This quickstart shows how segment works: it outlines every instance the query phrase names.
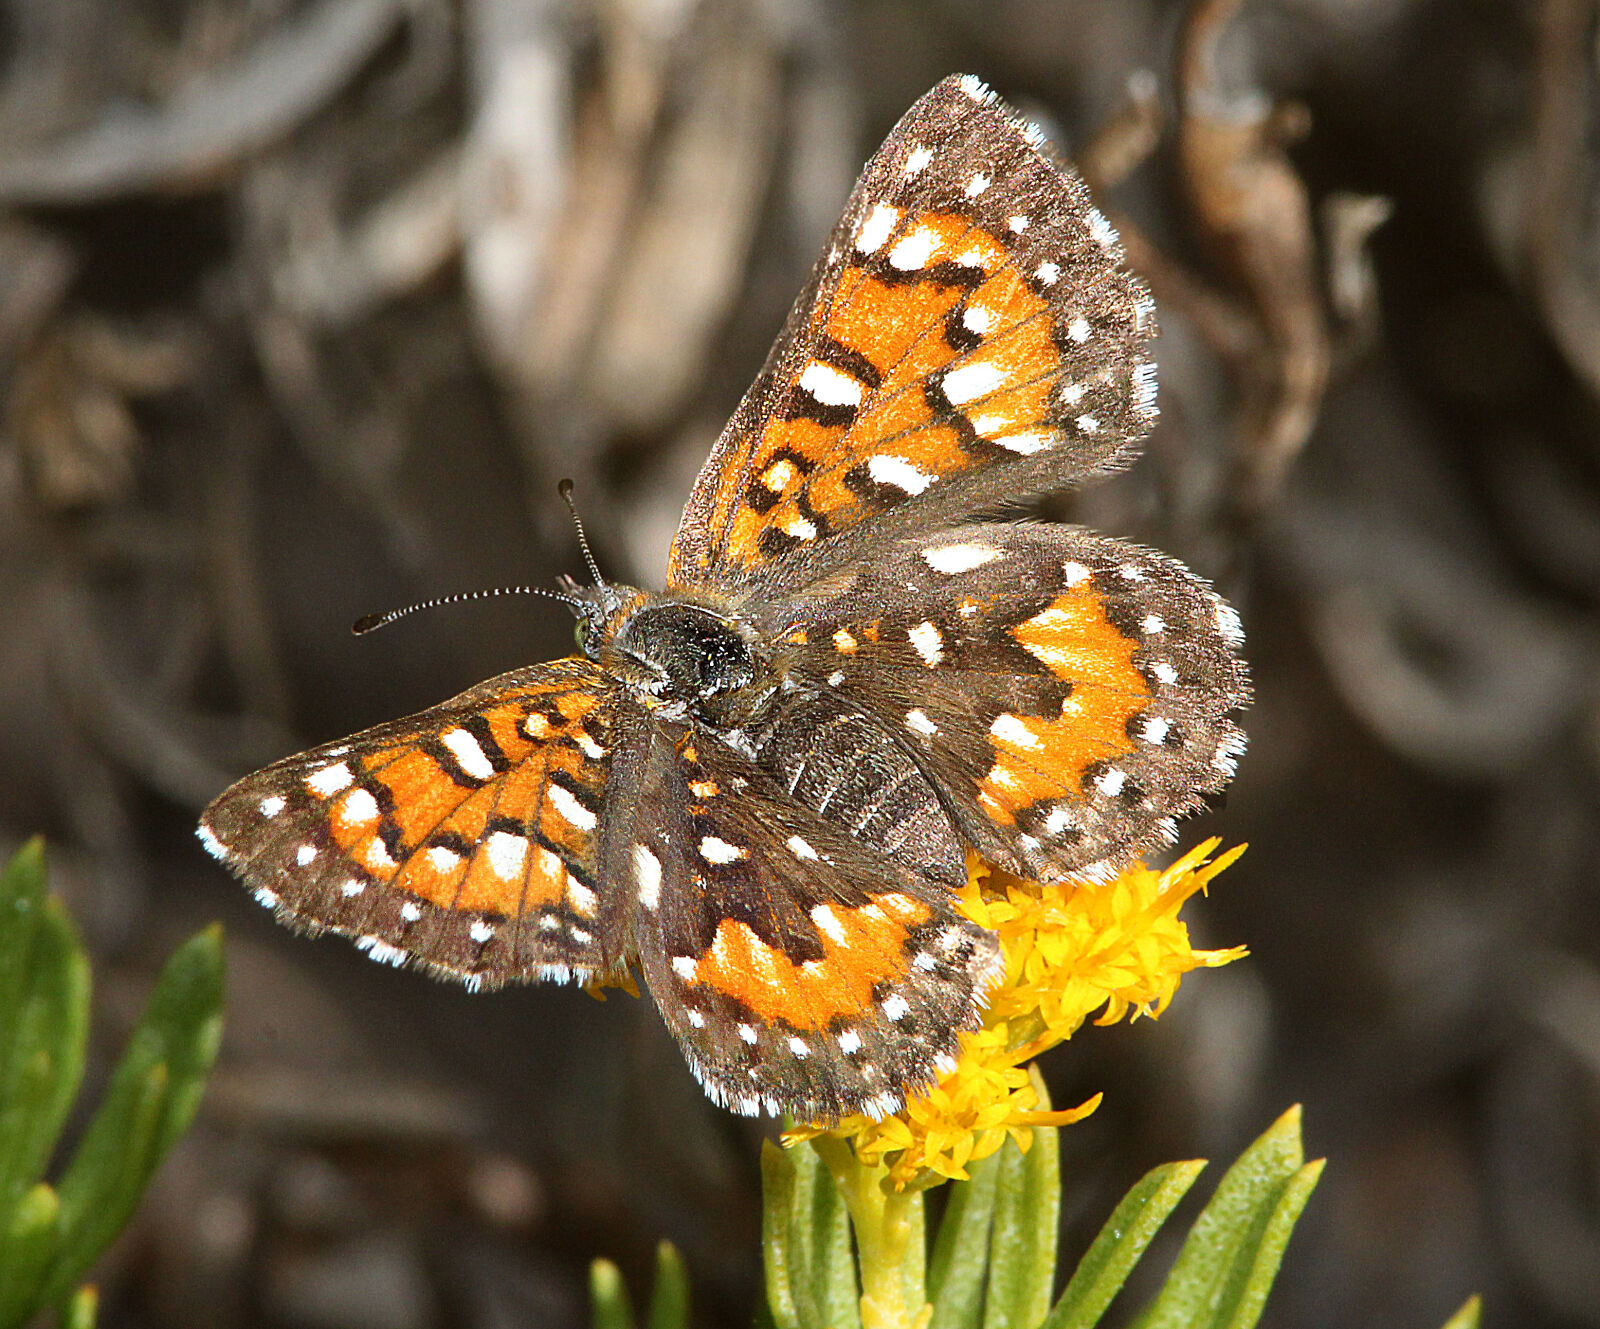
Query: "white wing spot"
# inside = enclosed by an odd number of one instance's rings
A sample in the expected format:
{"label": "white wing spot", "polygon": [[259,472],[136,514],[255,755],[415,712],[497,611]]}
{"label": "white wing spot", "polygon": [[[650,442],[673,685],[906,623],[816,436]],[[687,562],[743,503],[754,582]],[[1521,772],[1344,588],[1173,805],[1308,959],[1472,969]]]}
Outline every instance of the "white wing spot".
{"label": "white wing spot", "polygon": [[1054,436],[1034,431],[999,436],[991,440],[996,444],[1014,452],[1024,455],[1031,455],[1052,445],[1055,441]]}
{"label": "white wing spot", "polygon": [[802,516],[796,515],[789,520],[782,528],[784,532],[797,539],[804,541],[809,541],[816,538],[818,531],[814,523]]}
{"label": "white wing spot", "polygon": [[304,867],[309,865],[316,859],[318,852],[316,846],[309,844],[303,844],[296,850],[296,861],[299,866]]}
{"label": "white wing spot", "polygon": [[408,953],[376,936],[366,935],[358,938],[355,943],[357,948],[365,952],[374,960],[398,966],[404,963]]}
{"label": "white wing spot", "polygon": [[962,323],[966,330],[978,336],[987,335],[995,325],[996,317],[993,311],[980,304],[969,304],[962,314]]}
{"label": "white wing spot", "polygon": [[747,850],[714,836],[705,836],[700,840],[699,849],[700,856],[710,863],[723,865],[738,861],[747,857]]}
{"label": "white wing spot", "polygon": [[811,861],[817,860],[819,856],[814,848],[804,839],[798,835],[791,835],[786,842],[787,846],[796,858]]}
{"label": "white wing spot", "polygon": [[1091,335],[1091,327],[1087,319],[1080,315],[1071,320],[1066,329],[1068,337],[1075,342],[1081,344],[1087,341]]}
{"label": "white wing spot", "polygon": [[972,542],[968,542],[923,549],[920,555],[931,569],[945,575],[954,575],[971,571],[1001,557],[1003,551],[996,546]]}
{"label": "white wing spot", "polygon": [[381,871],[396,868],[397,864],[388,851],[383,841],[376,836],[368,841],[363,854],[363,860],[367,866],[375,871]]}
{"label": "white wing spot", "polygon": [[1088,217],[1090,234],[1101,247],[1108,250],[1115,246],[1118,238],[1115,230],[1107,219],[1098,209],[1090,207]]}
{"label": "white wing spot", "polygon": [[772,492],[781,494],[799,473],[793,462],[786,458],[780,458],[767,467],[761,477],[763,485]]}
{"label": "white wing spot", "polygon": [[1170,724],[1168,720],[1162,717],[1148,717],[1143,723],[1140,730],[1140,736],[1143,741],[1152,744],[1160,744],[1165,740],[1170,730]]}
{"label": "white wing spot", "polygon": [[1126,782],[1126,772],[1117,768],[1110,768],[1097,775],[1094,782],[1097,790],[1105,797],[1115,797],[1120,794]]}
{"label": "white wing spot", "polygon": [[1178,683],[1178,674],[1176,670],[1169,662],[1159,661],[1151,664],[1151,673],[1161,683],[1168,686]]}
{"label": "white wing spot", "polygon": [[897,1022],[905,1018],[909,1013],[909,1006],[904,997],[895,992],[883,1001],[880,1008],[887,1019],[892,1022]]}
{"label": "white wing spot", "polygon": [[1057,836],[1075,824],[1076,818],[1075,811],[1068,805],[1064,803],[1058,803],[1045,819],[1044,828],[1048,835]]}
{"label": "white wing spot", "polygon": [[1091,576],[1091,571],[1087,566],[1075,561],[1070,561],[1065,563],[1063,568],[1065,584],[1069,586],[1078,586],[1089,580]]}
{"label": "white wing spot", "polygon": [[530,738],[536,740],[543,740],[549,737],[552,731],[550,723],[546,716],[537,712],[530,712],[522,719],[522,727],[525,734]]}
{"label": "white wing spot", "polygon": [[1239,614],[1230,605],[1218,601],[1215,611],[1215,617],[1218,628],[1226,644],[1237,647],[1244,639],[1244,632]]}
{"label": "white wing spot", "polygon": [[1029,226],[1030,219],[1027,215],[1020,214],[1011,216],[1007,222],[1008,229],[1016,234],[1020,234]]}
{"label": "white wing spot", "polygon": [[879,249],[893,231],[903,214],[900,209],[882,203],[875,205],[863,220],[856,234],[854,245],[858,253],[868,255]]}
{"label": "white wing spot", "polygon": [[859,406],[863,398],[863,386],[857,379],[833,366],[814,360],[807,364],[799,379],[799,386],[811,395],[817,402],[827,406]]}
{"label": "white wing spot", "polygon": [[815,926],[835,944],[842,946],[847,944],[847,935],[842,924],[829,904],[823,903],[813,907],[809,914]]}
{"label": "white wing spot", "polygon": [[489,781],[494,775],[494,769],[476,738],[465,729],[455,728],[440,735],[440,743],[449,751],[465,774],[474,780]]}
{"label": "white wing spot", "polygon": [[1035,277],[1045,286],[1052,285],[1059,279],[1060,269],[1057,264],[1049,260],[1045,260],[1039,264],[1035,270]]}
{"label": "white wing spot", "polygon": [[976,197],[989,188],[992,179],[985,173],[980,171],[974,173],[969,179],[965,187],[965,192],[968,197]]}
{"label": "white wing spot", "polygon": [[858,641],[848,630],[841,628],[833,634],[831,640],[836,650],[841,653],[852,654],[858,649]]}
{"label": "white wing spot", "polygon": [[286,804],[286,799],[282,795],[273,794],[262,799],[259,805],[259,811],[264,817],[271,818],[276,816],[282,811]]}
{"label": "white wing spot", "polygon": [[329,798],[349,787],[353,782],[353,776],[347,764],[339,762],[321,768],[308,776],[305,781],[306,787],[313,793],[322,798]]}
{"label": "white wing spot", "polygon": [[992,394],[1006,382],[1007,374],[995,365],[984,363],[970,363],[945,372],[942,381],[942,389],[945,397],[954,406],[961,406]]}
{"label": "white wing spot", "polygon": [[599,760],[607,755],[608,749],[598,743],[585,731],[580,728],[573,735],[574,741],[581,751],[592,760]]}
{"label": "white wing spot", "polygon": [[498,830],[491,833],[484,844],[490,869],[500,879],[509,881],[517,877],[522,872],[530,842],[524,836]]}
{"label": "white wing spot", "polygon": [[1085,390],[1081,383],[1074,382],[1072,383],[1063,383],[1058,394],[1063,404],[1069,407],[1074,407],[1082,400]]}
{"label": "white wing spot", "polygon": [[968,74],[960,77],[957,84],[958,88],[971,99],[978,102],[989,100],[991,94],[988,88],[977,76]]}
{"label": "white wing spot", "polygon": [[691,1026],[696,1029],[704,1027],[705,1021],[705,1016],[699,1011],[689,1007],[686,1011],[686,1018]]}
{"label": "white wing spot", "polygon": [[1147,575],[1145,569],[1138,564],[1130,562],[1120,566],[1118,570],[1119,575],[1124,579],[1131,582],[1139,582],[1145,580]]}
{"label": "white wing spot", "polygon": [[907,710],[905,717],[905,725],[909,730],[925,737],[935,736],[939,731],[937,725],[920,709]]}
{"label": "white wing spot", "polygon": [[475,943],[484,944],[494,937],[494,928],[482,919],[476,919],[469,928],[469,936]]}
{"label": "white wing spot", "polygon": [[434,869],[440,873],[447,873],[454,869],[462,860],[462,856],[454,850],[445,846],[433,846],[427,852],[427,858]]}
{"label": "white wing spot", "polygon": [[924,951],[916,954],[912,962],[912,967],[923,972],[931,972],[936,968],[937,962],[935,958],[931,953]]}
{"label": "white wing spot", "polygon": [[909,495],[918,495],[925,491],[933,482],[934,477],[927,474],[910,462],[900,457],[879,455],[870,458],[867,463],[867,470],[871,479],[878,483],[894,487]]}
{"label": "white wing spot", "polygon": [[653,912],[658,905],[662,871],[660,859],[644,844],[634,844],[632,851],[632,856],[638,899],[641,905]]}
{"label": "white wing spot", "polygon": [[598,901],[596,893],[569,875],[566,893],[566,897],[573,910],[584,917],[590,918],[594,916]]}
{"label": "white wing spot", "polygon": [[228,851],[226,847],[217,837],[208,825],[201,823],[197,828],[197,835],[207,853],[220,860],[225,860]]}
{"label": "white wing spot", "polygon": [[939,234],[931,226],[921,225],[912,230],[893,245],[888,254],[888,263],[899,271],[916,271],[925,267],[939,244]]}
{"label": "white wing spot", "polygon": [[341,894],[347,898],[353,898],[362,894],[366,888],[366,881],[355,878],[349,878],[341,885]]}
{"label": "white wing spot", "polygon": [[828,676],[827,681],[830,686],[835,687],[839,686],[844,680],[845,676],[842,671],[834,671]]}
{"label": "white wing spot", "polygon": [[918,145],[907,155],[903,168],[903,173],[907,176],[916,175],[924,169],[932,159],[933,154],[928,148],[922,145]]}
{"label": "white wing spot", "polygon": [[1141,627],[1146,636],[1156,636],[1162,634],[1166,628],[1165,621],[1159,614],[1150,613],[1142,620]]}
{"label": "white wing spot", "polygon": [[1100,423],[1096,417],[1088,414],[1077,416],[1076,425],[1081,432],[1091,435],[1098,433],[1100,428]]}
{"label": "white wing spot", "polygon": [[401,905],[400,913],[401,919],[408,923],[413,923],[421,919],[422,912],[418,905],[413,902],[408,901]]}
{"label": "white wing spot", "polygon": [[257,887],[254,892],[254,896],[258,903],[269,908],[276,908],[279,902],[279,896],[268,887]]}
{"label": "white wing spot", "polygon": [[758,1040],[759,1034],[755,1026],[748,1024],[740,1024],[738,1027],[738,1032],[741,1039],[749,1044],[755,1044]]}
{"label": "white wing spot", "polygon": [[908,638],[926,665],[931,668],[939,664],[943,657],[943,639],[939,629],[930,621],[925,620],[908,632]]}
{"label": "white wing spot", "polygon": [[789,1049],[796,1057],[804,1058],[810,1055],[810,1047],[805,1041],[797,1036],[791,1036],[788,1042]]}
{"label": "white wing spot", "polygon": [[989,730],[990,735],[1002,743],[1015,748],[1024,749],[1040,749],[1043,745],[1040,737],[1017,715],[1003,711],[992,723]]}
{"label": "white wing spot", "polygon": [[583,831],[593,830],[597,822],[597,815],[586,807],[564,786],[552,783],[548,790],[549,801],[563,819],[576,828]]}
{"label": "white wing spot", "polygon": [[847,1029],[839,1034],[836,1041],[841,1051],[848,1055],[852,1054],[860,1050],[861,1040],[857,1032],[853,1030]]}

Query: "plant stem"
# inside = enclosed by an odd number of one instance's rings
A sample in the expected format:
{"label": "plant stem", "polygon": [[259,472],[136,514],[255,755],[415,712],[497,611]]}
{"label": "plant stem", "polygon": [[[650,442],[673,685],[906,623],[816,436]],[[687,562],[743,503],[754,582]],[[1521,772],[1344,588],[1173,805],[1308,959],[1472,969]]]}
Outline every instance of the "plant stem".
{"label": "plant stem", "polygon": [[813,1139],[812,1145],[828,1167],[848,1209],[855,1234],[861,1291],[860,1305],[862,1329],[925,1329],[934,1309],[926,1302],[923,1276],[924,1252],[912,1250],[911,1243],[923,1239],[918,1210],[923,1202],[920,1192],[887,1187],[888,1168],[863,1166],[845,1141],[824,1136]]}

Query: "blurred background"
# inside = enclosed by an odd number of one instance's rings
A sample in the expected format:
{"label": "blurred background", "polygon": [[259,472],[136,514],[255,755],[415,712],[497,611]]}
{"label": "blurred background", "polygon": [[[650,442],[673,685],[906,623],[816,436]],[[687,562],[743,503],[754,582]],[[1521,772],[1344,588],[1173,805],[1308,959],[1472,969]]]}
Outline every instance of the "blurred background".
{"label": "blurred background", "polygon": [[1215,580],[1242,610],[1257,687],[1249,752],[1223,806],[1185,828],[1252,847],[1187,914],[1201,944],[1250,946],[1248,961],[1191,978],[1160,1023],[1086,1031],[1045,1063],[1058,1103],[1107,1092],[1101,1111],[1063,1136],[1069,1259],[1144,1168],[1174,1157],[1230,1158],[1293,1101],[1305,1103],[1308,1147],[1332,1161],[1291,1249],[1270,1325],[1432,1327],[1477,1289],[1494,1325],[1600,1326],[1600,719],[1596,709],[1600,536],[1600,83],[1595,0],[101,0],[0,0],[0,850],[47,832],[55,877],[97,955],[96,1038],[117,1049],[175,940],[214,916],[228,924],[231,1022],[205,1108],[101,1273],[106,1325],[414,1329],[579,1325],[587,1259],[613,1256],[638,1286],[660,1236],[686,1251],[704,1327],[747,1325],[758,1285],[758,1128],[705,1101],[648,1002],[540,988],[477,997],[280,929],[195,843],[195,813],[230,780],[279,755],[436,702],[492,674],[571,649],[567,613],[529,599],[442,610],[357,641],[355,617],[422,597],[580,570],[556,479],[569,474],[608,574],[654,586],[690,480],[770,343],[865,157],[913,100],[947,72],[973,71],[1040,122],[1085,171],[1159,300],[1162,421],[1137,468],[1047,511],[1167,549]]}

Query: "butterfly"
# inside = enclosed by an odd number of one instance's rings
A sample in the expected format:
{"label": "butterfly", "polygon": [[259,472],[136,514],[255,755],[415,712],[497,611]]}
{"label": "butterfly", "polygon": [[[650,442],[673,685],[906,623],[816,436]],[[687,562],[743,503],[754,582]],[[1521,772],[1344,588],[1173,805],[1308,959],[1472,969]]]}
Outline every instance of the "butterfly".
{"label": "butterfly", "polygon": [[1073,890],[1175,836],[1175,820],[1225,783],[1244,744],[1232,715],[1248,698],[1238,616],[1197,577],[1162,554],[1070,526],[994,520],[1003,507],[1125,465],[1154,418],[1153,305],[1079,178],[1050,156],[1039,134],[972,76],[944,80],[908,111],[867,165],[768,359],[699,473],[670,551],[665,592],[564,583],[578,621],[579,654],[503,674],[424,712],[279,761],[233,785],[204,812],[201,840],[289,923],[349,935],[372,956],[488,987],[516,981],[612,979],[636,966],[707,1094],[733,1111],[813,1120],[892,1112],[946,1068],[1003,967],[996,938],[955,908],[969,850],[1013,873]]}

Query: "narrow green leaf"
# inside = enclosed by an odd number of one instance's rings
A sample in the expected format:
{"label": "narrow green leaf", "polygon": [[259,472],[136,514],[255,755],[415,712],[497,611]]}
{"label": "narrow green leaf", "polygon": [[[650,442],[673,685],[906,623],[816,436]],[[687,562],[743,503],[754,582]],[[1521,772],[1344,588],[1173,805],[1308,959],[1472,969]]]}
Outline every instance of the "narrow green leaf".
{"label": "narrow green leaf", "polygon": [[1451,1317],[1441,1329],[1479,1329],[1482,1306],[1480,1296],[1474,1293]]}
{"label": "narrow green leaf", "polygon": [[[1056,1265],[1060,1195],[1059,1136],[1056,1127],[1034,1128],[1031,1148],[1025,1156],[1011,1140],[1000,1151],[1003,1156],[990,1244],[990,1268],[984,1312],[984,1329],[1035,1329],[1049,1311]],[[1039,1096],[1040,1110],[1049,1110],[1050,1104],[1040,1072],[1030,1067],[1030,1077]]]}
{"label": "narrow green leaf", "polygon": [[61,1319],[61,1329],[95,1329],[98,1309],[98,1291],[94,1285],[84,1285],[76,1290],[68,1304],[65,1312]]}
{"label": "narrow green leaf", "polygon": [[40,1182],[26,1192],[11,1209],[0,1229],[0,1329],[12,1329],[25,1323],[42,1303],[39,1295],[55,1254],[59,1233],[59,1202],[53,1188]]}
{"label": "narrow green leaf", "polygon": [[592,1262],[590,1272],[590,1287],[593,1329],[634,1329],[635,1323],[631,1304],[619,1269],[613,1262],[605,1259],[597,1259]]}
{"label": "narrow green leaf", "polygon": [[824,1204],[828,1194],[837,1195],[837,1189],[829,1171],[814,1149],[804,1142],[787,1151],[795,1168],[795,1186],[790,1215],[791,1267],[791,1282],[801,1329],[824,1329],[819,1272],[819,1253],[816,1246],[817,1231],[813,1216],[820,1194]]}
{"label": "narrow green leaf", "polygon": [[808,1219],[809,1285],[813,1289],[819,1323],[830,1329],[860,1329],[859,1291],[848,1210],[834,1178],[811,1149],[805,1151],[814,1161],[817,1174],[811,1192]]}
{"label": "narrow green leaf", "polygon": [[15,1024],[0,1026],[12,1032],[2,1055],[6,1066],[0,1074],[0,1207],[11,1203],[43,1174],[82,1079],[87,1041],[90,987],[89,966],[69,919],[57,901],[46,900],[33,914],[30,949],[23,959],[22,987],[14,1010]]}
{"label": "narrow green leaf", "polygon": [[905,1219],[909,1229],[902,1266],[902,1275],[907,1306],[919,1308],[927,1302],[926,1279],[927,1249],[925,1192],[919,1189],[904,1192]]}
{"label": "narrow green leaf", "polygon": [[1193,1226],[1161,1291],[1136,1322],[1138,1329],[1190,1329],[1217,1324],[1240,1261],[1250,1261],[1287,1186],[1304,1164],[1300,1133],[1300,1111],[1296,1106],[1284,1114],[1242,1154],[1221,1180],[1213,1196]]}
{"label": "narrow green leaf", "polygon": [[[0,872],[0,1029],[15,1028],[36,926],[45,897],[46,885],[44,843],[42,837],[34,837],[15,853]],[[0,1059],[5,1056],[4,1043],[0,1040]]]}
{"label": "narrow green leaf", "polygon": [[977,1322],[982,1302],[1000,1162],[999,1153],[968,1165],[969,1180],[952,1183],[929,1264],[927,1279],[928,1299],[935,1309],[928,1329],[966,1329]]}
{"label": "narrow green leaf", "polygon": [[1301,1167],[1282,1189],[1276,1204],[1272,1206],[1258,1239],[1242,1250],[1235,1268],[1237,1276],[1229,1281],[1216,1323],[1224,1329],[1252,1329],[1259,1319],[1280,1267],[1289,1238],[1322,1173],[1325,1160],[1316,1160]]}
{"label": "narrow green leaf", "polygon": [[58,1185],[63,1229],[62,1252],[46,1290],[51,1301],[64,1297],[130,1217],[160,1158],[191,1121],[220,1041],[223,997],[223,963],[220,928],[214,924],[190,939],[167,961],[146,1011],[114,1071],[106,1094]]}
{"label": "narrow green leaf", "polygon": [[797,1172],[794,1155],[767,1139],[760,1149],[763,1199],[762,1240],[766,1300],[775,1329],[800,1329],[800,1314],[794,1288],[795,1278],[804,1276],[804,1270],[796,1268],[795,1244],[792,1238]]}
{"label": "narrow green leaf", "polygon": [[647,1320],[648,1329],[688,1329],[689,1313],[689,1288],[687,1272],[681,1255],[669,1241],[662,1241],[658,1244],[655,1278]]}
{"label": "narrow green leaf", "polygon": [[1042,1329],[1091,1329],[1100,1319],[1161,1227],[1204,1168],[1205,1162],[1199,1160],[1162,1165],[1147,1173],[1123,1198],[1078,1265],[1063,1294]]}

